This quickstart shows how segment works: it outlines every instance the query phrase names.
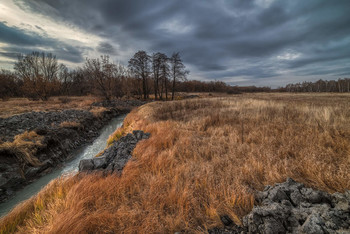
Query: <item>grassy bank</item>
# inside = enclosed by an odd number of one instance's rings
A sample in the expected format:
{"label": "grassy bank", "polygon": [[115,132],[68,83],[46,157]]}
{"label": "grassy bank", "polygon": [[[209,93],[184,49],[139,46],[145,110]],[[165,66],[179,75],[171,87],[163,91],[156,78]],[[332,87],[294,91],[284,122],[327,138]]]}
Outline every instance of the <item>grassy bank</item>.
{"label": "grassy bank", "polygon": [[[290,177],[309,186],[330,192],[343,191],[350,188],[350,95],[316,94],[252,94],[233,97],[193,99],[173,102],[156,102],[145,105],[135,110],[126,117],[123,129],[119,129],[109,140],[109,142],[123,134],[137,129],[151,133],[151,138],[140,142],[134,150],[133,159],[126,166],[121,177],[95,174],[86,176],[79,175],[71,178],[56,180],[36,197],[26,202],[0,221],[1,230],[5,233],[16,228],[19,232],[55,233],[118,232],[164,233],[177,231],[202,232],[211,227],[221,226],[220,215],[228,215],[238,224],[243,216],[251,210],[254,204],[254,191],[263,189],[265,185],[281,182]],[[39,196],[43,202],[36,202]]]}

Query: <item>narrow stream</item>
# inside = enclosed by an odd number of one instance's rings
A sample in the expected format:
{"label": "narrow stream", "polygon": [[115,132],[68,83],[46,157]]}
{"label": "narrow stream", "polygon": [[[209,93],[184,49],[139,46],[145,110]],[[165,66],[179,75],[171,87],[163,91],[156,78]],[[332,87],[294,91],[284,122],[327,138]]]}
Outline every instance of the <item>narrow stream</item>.
{"label": "narrow stream", "polygon": [[97,154],[106,147],[108,137],[119,127],[122,125],[125,115],[121,115],[113,120],[101,130],[99,137],[94,140],[92,144],[83,147],[73,152],[73,156],[71,161],[68,161],[61,167],[44,176],[16,192],[15,196],[5,202],[0,204],[0,217],[5,215],[13,208],[18,204],[23,201],[29,198],[37,193],[52,180],[65,174],[70,173],[74,173],[78,171],[78,167],[80,160],[94,157]]}

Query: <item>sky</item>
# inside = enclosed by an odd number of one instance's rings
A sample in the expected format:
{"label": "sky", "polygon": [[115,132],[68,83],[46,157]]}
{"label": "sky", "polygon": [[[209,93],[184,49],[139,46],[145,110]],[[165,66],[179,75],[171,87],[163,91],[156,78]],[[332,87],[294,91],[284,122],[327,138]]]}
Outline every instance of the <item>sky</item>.
{"label": "sky", "polygon": [[11,69],[19,54],[26,54],[35,51],[51,52],[63,63],[72,69],[83,65],[86,58],[97,58],[101,55],[109,54],[113,61],[126,65],[131,57],[139,50],[145,50],[150,54],[160,51],[170,56],[174,52],[179,52],[186,67],[190,72],[188,79],[207,81],[223,81],[231,85],[251,85],[277,87],[292,83],[322,79],[334,79],[350,77],[350,0],[174,0],[0,0],[0,68]]}

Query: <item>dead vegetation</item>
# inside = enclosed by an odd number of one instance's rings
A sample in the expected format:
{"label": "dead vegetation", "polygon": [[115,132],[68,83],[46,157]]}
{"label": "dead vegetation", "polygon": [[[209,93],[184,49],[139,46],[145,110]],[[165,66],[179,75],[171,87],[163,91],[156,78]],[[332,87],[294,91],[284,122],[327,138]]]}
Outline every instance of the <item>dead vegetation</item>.
{"label": "dead vegetation", "polygon": [[[20,220],[17,231],[44,233],[87,233],[91,232],[106,233],[114,232],[139,233],[172,233],[176,231],[203,232],[208,228],[221,225],[220,215],[228,215],[239,225],[241,217],[251,210],[254,203],[254,191],[263,189],[265,185],[283,181],[290,177],[311,187],[330,192],[342,192],[350,188],[350,95],[330,95],[256,94],[225,98],[197,99],[163,103],[157,102],[144,105],[128,115],[124,122],[124,128],[117,131],[110,141],[118,138],[122,134],[138,129],[151,133],[151,138],[139,143],[133,153],[134,159],[127,164],[120,178],[113,175],[105,177],[101,175],[75,176],[67,182],[59,180],[54,182],[67,189],[61,198],[47,199],[43,209],[25,216],[19,216],[19,207],[0,222],[1,226],[5,228]],[[33,199],[23,205],[33,204]]]}
{"label": "dead vegetation", "polygon": [[32,111],[54,111],[68,109],[83,109],[85,110],[90,108],[92,103],[96,102],[101,101],[101,98],[92,96],[82,96],[80,97],[52,97],[47,101],[33,101],[26,98],[12,98],[6,101],[1,102],[0,109],[0,118],[6,118],[14,115]]}
{"label": "dead vegetation", "polygon": [[[47,222],[49,217],[52,217],[53,213],[46,213],[46,211],[49,207],[52,208],[55,206],[62,205],[67,195],[67,193],[72,186],[78,179],[74,177],[69,178],[65,177],[51,182],[41,191],[37,195],[22,203],[18,205],[12,210],[10,214],[5,217],[1,219],[0,232],[1,234],[18,232],[19,233],[28,233],[26,230],[27,227],[31,227],[31,232],[35,233],[40,231],[35,228],[38,224],[43,224]],[[60,212],[60,209],[55,211]]]}
{"label": "dead vegetation", "polygon": [[90,109],[90,112],[97,118],[101,118],[104,112],[107,111],[107,108],[103,107],[92,107],[94,108]]}
{"label": "dead vegetation", "polygon": [[27,132],[29,131],[25,131],[25,132],[14,137],[14,140],[11,142],[4,142],[0,144],[0,152],[7,152],[7,154],[14,155],[22,167],[28,164],[32,166],[37,167],[41,165],[41,163],[35,156],[35,155],[37,151],[40,147],[43,147],[42,140],[43,142],[44,137],[37,134],[37,133],[33,131]]}
{"label": "dead vegetation", "polygon": [[61,123],[60,124],[59,126],[63,128],[81,129],[83,129],[83,125],[80,123],[76,121],[65,121]]}

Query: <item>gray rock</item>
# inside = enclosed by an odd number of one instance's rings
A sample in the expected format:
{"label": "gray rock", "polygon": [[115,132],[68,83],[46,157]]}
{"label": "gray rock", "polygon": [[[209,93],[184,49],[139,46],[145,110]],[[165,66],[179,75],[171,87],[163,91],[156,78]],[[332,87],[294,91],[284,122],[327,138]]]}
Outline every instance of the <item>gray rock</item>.
{"label": "gray rock", "polygon": [[279,187],[276,187],[272,189],[269,192],[268,198],[270,198],[267,200],[270,200],[274,202],[282,202],[284,200],[289,200],[288,196],[286,194],[283,189]]}
{"label": "gray rock", "polygon": [[209,230],[209,233],[350,233],[350,191],[345,192],[344,194],[340,193],[331,194],[310,188],[306,188],[303,184],[298,183],[291,179],[287,179],[287,181],[273,186],[266,186],[263,192],[257,192],[256,199],[260,206],[255,206],[250,213],[243,217],[243,225],[239,230],[235,229],[227,230],[227,228],[217,228]]}
{"label": "gray rock", "polygon": [[325,233],[324,229],[322,228],[326,225],[317,213],[312,213],[307,219],[300,229],[301,233],[310,234],[320,234]]}
{"label": "gray rock", "polygon": [[100,157],[93,158],[92,160],[93,166],[94,164],[94,169],[102,169],[106,167],[107,166],[107,162],[105,157],[100,156]]}
{"label": "gray rock", "polygon": [[114,164],[112,163],[110,163],[106,168],[105,170],[108,172],[113,172],[114,168]]}
{"label": "gray rock", "polygon": [[81,160],[79,164],[79,171],[90,171],[94,169],[94,165],[91,159],[83,159],[85,160]]}
{"label": "gray rock", "polygon": [[290,198],[293,203],[296,206],[298,206],[302,203],[300,202],[304,202],[304,200],[302,195],[299,190],[295,190],[290,194]]}
{"label": "gray rock", "polygon": [[137,140],[138,140],[142,139],[143,133],[142,131],[136,130],[134,131],[133,132],[133,133],[135,136]]}
{"label": "gray rock", "polygon": [[118,141],[113,143],[113,145],[106,149],[100,157],[95,158],[91,160],[92,165],[88,162],[84,161],[82,166],[79,165],[79,171],[90,171],[100,169],[102,169],[107,172],[114,172],[120,174],[126,164],[131,158],[131,154],[137,143],[141,140],[149,138],[150,134],[147,134],[140,130],[135,130],[132,134],[130,133],[125,136],[120,138]]}
{"label": "gray rock", "polygon": [[332,197],[332,205],[335,206],[336,209],[344,211],[350,211],[350,201],[349,196],[346,195],[348,194],[334,193]]}

